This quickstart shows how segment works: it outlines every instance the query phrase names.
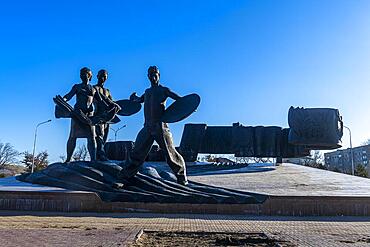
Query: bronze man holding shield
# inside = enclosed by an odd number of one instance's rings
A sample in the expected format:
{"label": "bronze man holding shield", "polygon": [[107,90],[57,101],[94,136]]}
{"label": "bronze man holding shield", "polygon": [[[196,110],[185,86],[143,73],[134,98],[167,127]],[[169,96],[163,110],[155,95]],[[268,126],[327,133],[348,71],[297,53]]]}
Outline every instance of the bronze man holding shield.
{"label": "bronze man holding shield", "polygon": [[140,103],[144,103],[144,111],[145,121],[144,126],[140,131],[136,139],[134,148],[129,158],[126,162],[118,177],[122,179],[128,179],[134,176],[145,161],[145,159],[149,152],[154,141],[156,141],[164,153],[168,164],[173,171],[177,178],[177,183],[184,185],[188,184],[186,173],[185,163],[183,157],[176,151],[170,131],[167,123],[162,122],[161,119],[164,113],[166,100],[170,97],[175,100],[182,98],[170,90],[170,89],[159,84],[160,73],[156,66],[150,66],[148,70],[148,77],[151,83],[151,87],[147,89],[144,94],[139,98],[134,92],[129,99]]}

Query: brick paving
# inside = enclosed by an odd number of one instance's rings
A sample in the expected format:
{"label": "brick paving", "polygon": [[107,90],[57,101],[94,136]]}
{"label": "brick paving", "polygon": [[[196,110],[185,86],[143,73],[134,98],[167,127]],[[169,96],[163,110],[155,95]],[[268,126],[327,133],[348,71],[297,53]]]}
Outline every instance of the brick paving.
{"label": "brick paving", "polygon": [[[29,246],[128,246],[140,230],[180,231],[233,232],[262,232],[272,237],[290,241],[300,246],[370,246],[370,218],[360,217],[270,217],[252,216],[169,214],[103,214],[79,213],[12,212],[0,211],[0,247]],[[193,176],[189,179],[196,181],[223,187],[265,193],[272,195],[366,196],[370,196],[370,180],[306,167],[285,164],[269,171],[253,173],[249,171],[201,176]],[[36,186],[30,187],[13,180],[0,180],[0,190],[51,191],[64,189],[47,188]]]}
{"label": "brick paving", "polygon": [[274,238],[291,241],[299,246],[370,246],[370,242],[364,240],[370,241],[370,218],[344,217],[276,217],[213,215],[169,214],[106,214],[78,213],[8,212],[1,211],[0,216],[0,246],[103,246],[126,246],[130,244],[141,229],[148,230],[171,231],[185,231],[194,232],[198,231],[215,232],[262,232]]}

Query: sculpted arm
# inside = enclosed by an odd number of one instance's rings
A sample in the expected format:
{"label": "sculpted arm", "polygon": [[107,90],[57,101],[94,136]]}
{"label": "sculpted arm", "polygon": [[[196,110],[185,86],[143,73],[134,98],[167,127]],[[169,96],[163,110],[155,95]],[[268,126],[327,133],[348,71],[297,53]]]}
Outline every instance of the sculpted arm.
{"label": "sculpted arm", "polygon": [[136,92],[135,92],[131,94],[130,99],[131,100],[139,103],[143,103],[144,101],[144,97],[145,93],[141,96],[140,97],[136,95]]}
{"label": "sculpted arm", "polygon": [[167,96],[175,100],[177,100],[181,98],[180,96],[173,92],[168,88],[166,88],[166,92]]}
{"label": "sculpted arm", "polygon": [[108,91],[108,98],[113,101],[112,95],[111,94],[109,90]]}
{"label": "sculpted arm", "polygon": [[98,102],[102,102],[103,100],[102,96],[99,91],[100,90],[98,90],[94,88],[94,101]]}
{"label": "sculpted arm", "polygon": [[69,93],[66,94],[63,98],[67,101],[69,101],[76,93],[76,89],[75,85],[74,85]]}
{"label": "sculpted arm", "polygon": [[121,107],[117,104],[115,102],[113,99],[113,98],[109,90],[107,88],[108,92],[108,96],[107,97],[111,104],[115,105],[115,107],[119,110],[117,111],[121,110]]}

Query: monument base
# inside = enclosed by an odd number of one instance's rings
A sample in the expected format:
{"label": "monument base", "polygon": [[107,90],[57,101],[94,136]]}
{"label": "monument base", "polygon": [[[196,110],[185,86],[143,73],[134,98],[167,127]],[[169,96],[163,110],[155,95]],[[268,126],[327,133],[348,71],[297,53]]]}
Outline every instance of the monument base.
{"label": "monument base", "polygon": [[283,165],[276,167],[269,165],[251,165],[245,168],[233,170],[217,171],[212,174],[210,170],[205,175],[198,174],[189,178],[190,180],[224,187],[229,189],[246,190],[268,195],[267,199],[259,204],[201,203],[175,203],[113,202],[103,201],[96,192],[76,191],[21,182],[12,178],[0,179],[0,210],[41,211],[72,212],[102,212],[181,213],[222,214],[262,215],[281,216],[370,216],[370,179],[361,178],[317,169],[284,163]]}
{"label": "monument base", "polygon": [[335,196],[331,197],[321,196],[270,196],[263,204],[223,204],[155,203],[113,202],[103,202],[96,193],[90,192],[58,192],[14,191],[0,191],[0,210],[33,211],[76,212],[86,212],[125,213],[131,212],[146,213],[168,213],[225,214],[258,215],[281,216],[370,216],[370,197],[345,197]]}

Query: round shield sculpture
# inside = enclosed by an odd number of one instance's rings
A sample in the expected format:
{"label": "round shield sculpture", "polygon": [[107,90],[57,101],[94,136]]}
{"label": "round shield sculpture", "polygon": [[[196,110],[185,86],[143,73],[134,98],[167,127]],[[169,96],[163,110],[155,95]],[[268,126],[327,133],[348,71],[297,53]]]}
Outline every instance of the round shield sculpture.
{"label": "round shield sculpture", "polygon": [[200,103],[200,96],[197,94],[190,94],[183,97],[182,97],[171,104],[165,111],[163,115],[161,121],[167,123],[171,123],[178,122],[186,118],[196,111]]}
{"label": "round shield sculpture", "polygon": [[141,103],[136,102],[136,101],[125,99],[123,100],[116,101],[116,102],[121,108],[121,109],[117,114],[121,116],[130,116],[140,111],[141,109]]}

